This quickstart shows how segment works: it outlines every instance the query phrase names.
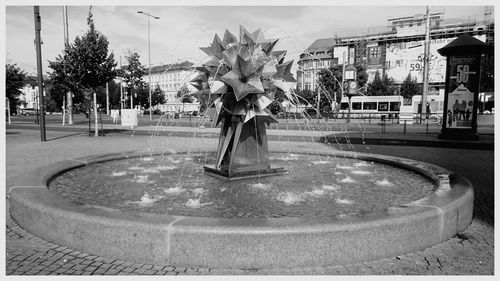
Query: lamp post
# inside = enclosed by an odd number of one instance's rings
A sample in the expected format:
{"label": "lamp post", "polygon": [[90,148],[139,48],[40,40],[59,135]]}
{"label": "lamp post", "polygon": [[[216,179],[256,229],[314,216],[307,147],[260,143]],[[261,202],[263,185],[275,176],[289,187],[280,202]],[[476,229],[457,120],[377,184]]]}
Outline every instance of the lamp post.
{"label": "lamp post", "polygon": [[152,120],[152,103],[151,84],[151,72],[150,53],[150,18],[159,19],[159,17],[157,17],[143,11],[137,11],[137,13],[143,14],[147,16],[148,18],[148,76],[149,84],[148,82],[149,100],[149,110],[150,120]]}

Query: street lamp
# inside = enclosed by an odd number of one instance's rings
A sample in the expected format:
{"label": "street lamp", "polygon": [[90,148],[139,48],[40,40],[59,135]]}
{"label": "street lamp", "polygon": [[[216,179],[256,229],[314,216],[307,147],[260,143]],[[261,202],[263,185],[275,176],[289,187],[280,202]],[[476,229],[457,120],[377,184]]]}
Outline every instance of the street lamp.
{"label": "street lamp", "polygon": [[159,17],[157,17],[143,11],[137,11],[137,13],[146,15],[147,17],[148,15],[148,76],[149,84],[148,82],[149,98],[149,110],[150,120],[152,120],[152,103],[151,84],[151,72],[150,53],[150,18],[159,19]]}

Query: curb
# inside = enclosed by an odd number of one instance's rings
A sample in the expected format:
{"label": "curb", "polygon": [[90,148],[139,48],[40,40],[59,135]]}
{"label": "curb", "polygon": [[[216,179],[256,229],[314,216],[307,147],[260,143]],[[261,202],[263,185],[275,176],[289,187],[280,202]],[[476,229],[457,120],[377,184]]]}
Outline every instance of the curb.
{"label": "curb", "polygon": [[[347,144],[380,145],[415,146],[454,148],[462,149],[485,150],[494,150],[494,140],[481,142],[481,141],[442,140],[437,138],[434,140],[411,139],[416,136],[409,133],[406,138],[393,138],[388,134],[387,138],[371,137],[369,133],[362,137],[356,136],[343,136],[337,137],[333,135],[328,135],[321,137],[313,137],[307,136],[308,140],[312,138],[315,141],[328,144]],[[205,132],[201,133],[197,132],[181,131],[158,131],[157,135],[162,135],[159,133],[168,133],[169,136],[184,137],[193,137],[195,134],[207,138],[218,138],[220,134],[211,132]],[[131,132],[135,135],[151,135],[151,131],[138,128],[134,129],[113,128],[100,131],[100,136],[108,134],[117,134]],[[56,127],[53,126],[45,128],[48,130],[57,131],[62,131],[79,132],[85,135],[89,133],[87,128],[75,127]],[[304,136],[286,136],[268,135],[269,141],[276,141],[286,139],[290,141],[304,142]],[[38,127],[19,125],[10,125],[11,129],[39,130]]]}
{"label": "curb", "polygon": [[472,221],[473,199],[473,190],[469,181],[438,166],[408,159],[386,156],[374,156],[370,154],[341,152],[333,154],[337,157],[345,157],[386,163],[420,172],[437,183],[438,189],[429,196],[402,206],[392,207],[381,213],[359,215],[340,215],[335,218],[325,219],[281,218],[256,219],[252,218],[228,219],[189,217],[123,212],[115,209],[64,201],[48,190],[47,185],[54,176],[68,169],[96,162],[115,160],[127,157],[140,157],[140,153],[120,153],[92,156],[59,162],[42,168],[32,175],[25,176],[34,183],[23,187],[11,187],[8,191],[11,217],[24,229],[50,242],[80,251],[110,258],[150,264],[166,264],[178,266],[199,266],[221,268],[267,268],[339,265],[362,262],[421,250],[445,241],[467,228]]}

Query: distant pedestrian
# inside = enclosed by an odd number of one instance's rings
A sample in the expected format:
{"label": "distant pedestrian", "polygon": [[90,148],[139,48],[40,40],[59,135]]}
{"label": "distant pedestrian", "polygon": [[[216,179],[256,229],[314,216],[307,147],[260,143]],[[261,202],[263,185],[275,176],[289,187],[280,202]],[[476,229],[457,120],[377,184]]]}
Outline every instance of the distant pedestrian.
{"label": "distant pedestrian", "polygon": [[111,110],[111,116],[113,120],[113,124],[116,124],[117,122],[118,117],[119,113],[118,112],[120,111],[116,110]]}
{"label": "distant pedestrian", "polygon": [[465,117],[467,121],[469,120],[471,113],[470,109],[468,107],[465,113]]}
{"label": "distant pedestrian", "polygon": [[453,116],[452,111],[450,110],[448,110],[447,115],[448,127],[451,127],[452,126]]}

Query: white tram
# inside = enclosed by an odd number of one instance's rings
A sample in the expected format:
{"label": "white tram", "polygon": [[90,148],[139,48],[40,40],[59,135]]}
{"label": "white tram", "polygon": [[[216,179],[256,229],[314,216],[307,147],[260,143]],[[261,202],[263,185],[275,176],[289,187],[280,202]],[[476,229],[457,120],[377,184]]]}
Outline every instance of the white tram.
{"label": "white tram", "polygon": [[[398,95],[393,95],[389,96],[355,96],[351,98],[351,118],[377,118],[383,115],[387,118],[398,118],[401,113],[411,114],[414,117],[418,117],[421,111],[421,95],[416,95],[409,99],[404,98]],[[427,108],[430,115],[437,116],[442,116],[444,103],[444,95],[427,95],[427,102],[429,105]],[[339,113],[347,114],[348,110],[348,98],[343,96],[340,106]]]}

